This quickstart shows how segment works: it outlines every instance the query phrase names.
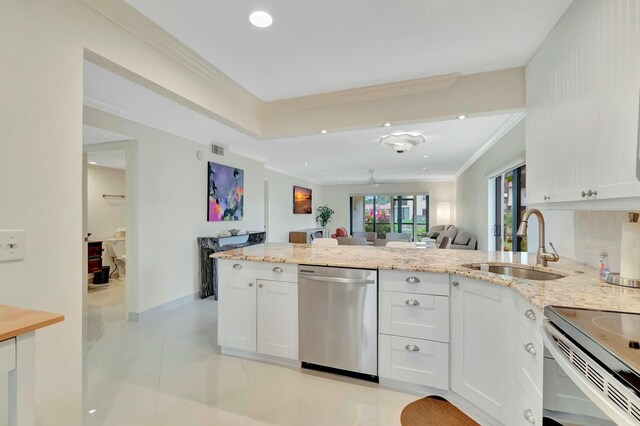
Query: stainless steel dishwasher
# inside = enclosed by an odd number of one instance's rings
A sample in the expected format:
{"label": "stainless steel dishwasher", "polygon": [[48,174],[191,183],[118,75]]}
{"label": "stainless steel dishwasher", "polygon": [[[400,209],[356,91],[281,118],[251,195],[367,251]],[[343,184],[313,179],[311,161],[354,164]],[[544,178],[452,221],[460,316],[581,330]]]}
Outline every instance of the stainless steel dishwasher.
{"label": "stainless steel dishwasher", "polygon": [[299,286],[299,354],[303,367],[328,370],[343,374],[354,373],[377,381],[377,271],[328,267],[320,267],[300,265],[298,270]]}

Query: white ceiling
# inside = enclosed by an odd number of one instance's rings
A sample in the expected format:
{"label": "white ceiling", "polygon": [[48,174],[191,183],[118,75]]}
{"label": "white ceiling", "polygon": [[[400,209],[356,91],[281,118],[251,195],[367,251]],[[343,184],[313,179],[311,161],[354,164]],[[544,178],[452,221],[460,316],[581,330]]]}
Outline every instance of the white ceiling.
{"label": "white ceiling", "polygon": [[87,153],[87,160],[90,165],[95,165],[91,163],[94,163],[98,166],[122,169],[126,169],[126,155],[125,151],[103,151],[99,152],[91,152]]}
{"label": "white ceiling", "polygon": [[[346,0],[236,0],[232,1],[192,0],[187,2],[172,0],[125,0],[131,5],[264,101],[272,100],[456,72],[467,74],[525,65],[570,4],[572,0]],[[270,28],[258,29],[248,23],[248,13],[261,9],[273,14],[274,22]]]}
{"label": "white ceiling", "polygon": [[[513,115],[508,114],[456,120],[350,131],[272,140],[259,141],[89,62],[85,62],[84,99],[86,105],[204,144],[214,142],[229,146],[232,151],[262,159],[271,167],[296,176],[323,183],[367,182],[369,169],[375,169],[377,178],[382,181],[410,181],[430,179],[451,179],[461,166],[495,135]],[[380,137],[390,133],[401,132],[418,132],[425,135],[427,142],[404,154],[398,154],[378,143]],[[130,139],[115,133],[115,140]]]}

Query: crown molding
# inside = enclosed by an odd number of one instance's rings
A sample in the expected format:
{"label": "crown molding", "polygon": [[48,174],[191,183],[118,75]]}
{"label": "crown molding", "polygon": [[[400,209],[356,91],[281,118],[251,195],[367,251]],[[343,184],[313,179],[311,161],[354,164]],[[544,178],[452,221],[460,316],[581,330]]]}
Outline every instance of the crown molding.
{"label": "crown molding", "polygon": [[428,77],[383,84],[362,87],[332,92],[322,93],[268,102],[263,103],[263,114],[277,114],[293,110],[304,110],[369,101],[394,97],[419,94],[448,89],[454,85],[460,76],[460,72],[450,74]]}
{"label": "crown molding", "polygon": [[265,165],[265,169],[269,171],[290,177],[321,186],[323,186],[323,184],[319,181],[314,180],[307,177],[303,177],[289,172],[269,165]]}
{"label": "crown molding", "polygon": [[263,101],[191,49],[133,7],[121,0],[112,1],[96,0],[80,0],[86,5],[128,32],[179,63],[194,73],[240,98],[245,102],[260,107]]}
{"label": "crown molding", "polygon": [[456,173],[456,179],[470,167],[479,159],[496,143],[505,135],[518,124],[521,120],[525,118],[526,114],[525,112],[519,112],[512,115],[497,131],[471,158],[469,158]]}

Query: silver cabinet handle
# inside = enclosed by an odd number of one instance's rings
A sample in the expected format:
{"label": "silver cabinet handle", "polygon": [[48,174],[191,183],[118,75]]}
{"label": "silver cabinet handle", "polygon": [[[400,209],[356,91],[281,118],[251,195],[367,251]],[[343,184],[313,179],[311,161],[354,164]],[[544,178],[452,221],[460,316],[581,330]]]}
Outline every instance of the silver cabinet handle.
{"label": "silver cabinet handle", "polygon": [[253,287],[254,284],[251,282],[247,285],[250,287]]}
{"label": "silver cabinet handle", "polygon": [[282,271],[284,270],[280,267],[274,267],[273,270],[273,272],[280,273],[284,272]]}
{"label": "silver cabinet handle", "polygon": [[590,189],[587,191],[582,191],[581,194],[582,198],[594,196],[598,194],[598,192]]}
{"label": "silver cabinet handle", "polygon": [[535,312],[531,309],[527,309],[529,310],[525,311],[525,317],[533,321],[537,320],[536,319],[536,316]]}
{"label": "silver cabinet handle", "polygon": [[534,343],[528,343],[524,345],[525,352],[526,351],[532,355],[536,355],[536,350],[534,345],[532,344]]}
{"label": "silver cabinet handle", "polygon": [[242,267],[240,264],[234,264],[233,266],[233,270],[234,269],[238,270],[243,268]]}
{"label": "silver cabinet handle", "polygon": [[414,299],[408,299],[410,300],[406,300],[405,304],[409,305],[410,306],[418,306],[420,305],[419,301],[418,301]]}
{"label": "silver cabinet handle", "polygon": [[261,282],[258,286],[259,288],[263,288],[263,284]]}
{"label": "silver cabinet handle", "polygon": [[452,285],[455,287],[459,286],[459,282],[455,281],[454,282],[453,280]]}
{"label": "silver cabinet handle", "polygon": [[582,191],[581,194],[582,198],[585,198],[587,195],[588,194],[584,191]]}
{"label": "silver cabinet handle", "polygon": [[420,351],[420,349],[417,345],[409,344],[411,345],[406,345],[405,348],[408,351],[416,352]]}
{"label": "silver cabinet handle", "polygon": [[420,283],[420,279],[419,279],[416,277],[408,277],[406,280],[407,283],[415,284],[416,283]]}
{"label": "silver cabinet handle", "polygon": [[546,195],[544,195],[544,200],[546,201],[551,199],[551,197]]}
{"label": "silver cabinet handle", "polygon": [[524,417],[529,423],[534,424],[535,424],[535,417],[532,410],[530,409],[526,409],[523,413]]}

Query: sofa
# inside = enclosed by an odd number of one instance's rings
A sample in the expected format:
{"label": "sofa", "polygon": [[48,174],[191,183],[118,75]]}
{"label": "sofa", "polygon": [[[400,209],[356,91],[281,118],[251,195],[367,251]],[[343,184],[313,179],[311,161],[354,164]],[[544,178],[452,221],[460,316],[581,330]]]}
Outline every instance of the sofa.
{"label": "sofa", "polygon": [[337,237],[338,245],[348,245],[361,246],[365,246],[367,245],[367,241],[365,238],[351,237]]}
{"label": "sofa", "polygon": [[477,237],[461,228],[459,228],[453,225],[435,225],[431,227],[427,233],[423,234],[422,239],[423,242],[430,242],[438,246],[444,237],[448,237],[451,238],[451,249],[468,250],[477,250]]}
{"label": "sofa", "polygon": [[373,244],[375,241],[377,236],[376,232],[353,232],[353,237],[356,238],[365,238],[368,244]]}

